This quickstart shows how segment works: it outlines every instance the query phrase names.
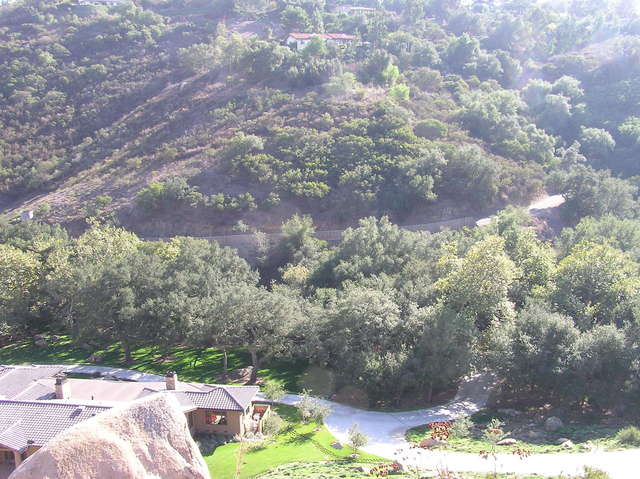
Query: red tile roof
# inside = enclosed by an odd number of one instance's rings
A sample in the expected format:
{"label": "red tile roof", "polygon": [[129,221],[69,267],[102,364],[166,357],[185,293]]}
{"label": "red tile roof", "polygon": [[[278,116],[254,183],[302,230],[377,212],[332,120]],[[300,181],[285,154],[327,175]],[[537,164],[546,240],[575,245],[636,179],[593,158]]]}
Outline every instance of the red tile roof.
{"label": "red tile roof", "polygon": [[327,40],[331,39],[334,40],[351,40],[356,39],[357,36],[343,33],[301,33],[295,32],[288,35],[291,37],[297,39],[310,39],[314,37],[318,37]]}

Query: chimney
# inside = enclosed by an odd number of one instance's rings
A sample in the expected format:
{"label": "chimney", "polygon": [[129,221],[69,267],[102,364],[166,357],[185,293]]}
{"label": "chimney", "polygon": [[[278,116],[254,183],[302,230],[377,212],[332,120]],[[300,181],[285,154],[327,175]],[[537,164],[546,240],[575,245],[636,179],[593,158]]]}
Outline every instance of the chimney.
{"label": "chimney", "polygon": [[178,383],[178,379],[177,374],[173,371],[168,371],[165,376],[166,389],[169,390],[176,390]]}
{"label": "chimney", "polygon": [[55,393],[56,399],[71,399],[71,386],[67,379],[66,375],[64,373],[60,373],[55,376]]}

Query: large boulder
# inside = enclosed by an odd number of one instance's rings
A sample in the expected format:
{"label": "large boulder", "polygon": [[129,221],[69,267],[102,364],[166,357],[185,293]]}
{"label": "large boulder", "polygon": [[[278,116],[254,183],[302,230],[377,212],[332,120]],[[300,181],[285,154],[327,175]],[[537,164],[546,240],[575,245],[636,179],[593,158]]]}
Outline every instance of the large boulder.
{"label": "large boulder", "polygon": [[544,429],[548,432],[553,432],[558,430],[564,427],[563,421],[559,418],[554,416],[547,418],[544,424]]}
{"label": "large boulder", "polygon": [[189,431],[185,416],[175,398],[167,394],[156,394],[124,406],[115,408],[74,426],[59,435],[28,459],[11,474],[10,479],[158,479],[162,478],[181,479],[210,479],[208,469]]}

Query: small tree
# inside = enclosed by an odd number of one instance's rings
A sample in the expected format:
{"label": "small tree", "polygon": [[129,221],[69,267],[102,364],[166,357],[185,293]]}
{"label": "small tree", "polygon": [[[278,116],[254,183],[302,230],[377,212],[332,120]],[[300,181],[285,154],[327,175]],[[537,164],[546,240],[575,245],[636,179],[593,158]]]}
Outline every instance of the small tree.
{"label": "small tree", "polygon": [[273,402],[279,401],[287,393],[282,385],[282,384],[276,381],[266,381],[262,388],[262,392],[265,398]]}
{"label": "small tree", "polygon": [[323,424],[325,419],[331,411],[331,407],[330,406],[319,401],[313,401],[313,406],[311,412],[311,418],[309,418],[319,426]]}
{"label": "small tree", "polygon": [[319,425],[322,425],[327,415],[332,411],[330,406],[310,397],[307,390],[303,390],[301,401],[297,405],[302,421],[307,422],[312,421]]}
{"label": "small tree", "polygon": [[305,422],[309,421],[312,415],[313,401],[309,395],[308,390],[304,389],[302,392],[302,398],[297,405],[298,411],[302,421]]}
{"label": "small tree", "polygon": [[472,420],[468,417],[464,417],[454,421],[450,429],[450,433],[451,437],[456,438],[464,438],[469,436],[470,430],[473,425]]}
{"label": "small tree", "polygon": [[369,439],[367,435],[362,432],[357,424],[353,424],[349,429],[347,433],[348,435],[348,444],[356,451],[363,447],[368,443]]}
{"label": "small tree", "polygon": [[484,432],[484,439],[488,442],[495,446],[499,442],[506,437],[506,435],[502,428],[504,424],[498,419],[494,417],[488,424]]}

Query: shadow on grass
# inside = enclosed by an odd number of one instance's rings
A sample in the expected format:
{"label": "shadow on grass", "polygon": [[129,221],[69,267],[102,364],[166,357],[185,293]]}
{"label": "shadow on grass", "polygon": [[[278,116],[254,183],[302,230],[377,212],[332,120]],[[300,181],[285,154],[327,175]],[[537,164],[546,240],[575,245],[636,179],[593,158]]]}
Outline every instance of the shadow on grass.
{"label": "shadow on grass", "polygon": [[[208,383],[220,382],[219,377],[222,373],[224,356],[222,350],[211,348],[196,348],[181,346],[162,348],[155,346],[143,346],[132,351],[133,362],[125,363],[119,343],[103,347],[88,348],[84,349],[73,343],[69,337],[62,336],[55,340],[48,339],[48,345],[44,347],[36,346],[30,339],[0,347],[0,364],[39,364],[70,363],[91,364],[89,358],[92,354],[101,355],[98,365],[132,369],[162,375],[168,370],[174,370],[183,380]],[[280,362],[266,363],[265,368],[260,370],[260,375],[265,378],[272,378],[281,381],[289,389],[295,389],[306,363],[297,362]],[[229,370],[244,368],[250,365],[250,355],[244,348],[234,348],[227,351]]]}

